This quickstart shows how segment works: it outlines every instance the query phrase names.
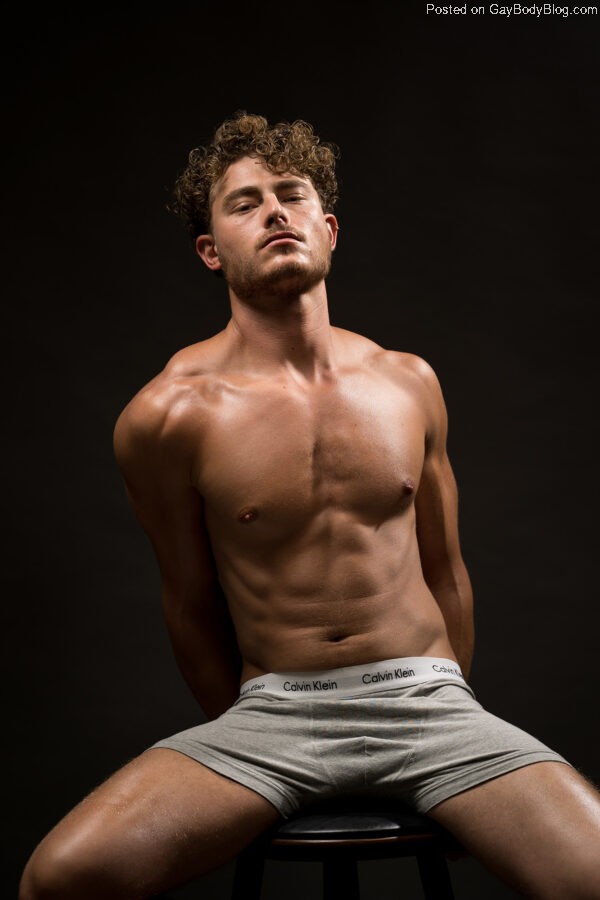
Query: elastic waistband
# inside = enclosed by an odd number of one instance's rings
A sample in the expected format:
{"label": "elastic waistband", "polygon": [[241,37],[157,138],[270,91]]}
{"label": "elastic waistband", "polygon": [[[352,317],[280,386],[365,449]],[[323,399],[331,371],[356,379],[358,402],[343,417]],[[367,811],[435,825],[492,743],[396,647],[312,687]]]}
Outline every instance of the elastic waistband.
{"label": "elastic waistband", "polygon": [[259,693],[274,695],[281,698],[318,697],[346,697],[386,690],[396,687],[438,680],[454,681],[468,688],[458,664],[453,660],[430,657],[406,657],[386,660],[360,665],[321,671],[287,672],[270,673],[244,682],[240,690],[240,698]]}

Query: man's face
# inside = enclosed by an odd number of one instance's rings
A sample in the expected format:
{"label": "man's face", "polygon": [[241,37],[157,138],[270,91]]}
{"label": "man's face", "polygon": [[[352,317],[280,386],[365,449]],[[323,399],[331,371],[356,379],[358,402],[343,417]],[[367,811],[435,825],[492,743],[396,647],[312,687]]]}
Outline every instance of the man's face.
{"label": "man's face", "polygon": [[222,271],[231,289],[241,298],[277,293],[300,293],[308,290],[324,278],[329,271],[332,251],[336,244],[337,224],[334,216],[323,212],[317,192],[309,179],[291,174],[275,174],[256,158],[244,157],[231,165],[214,187],[212,202],[212,234],[199,236],[196,244],[198,252],[209,268]]}

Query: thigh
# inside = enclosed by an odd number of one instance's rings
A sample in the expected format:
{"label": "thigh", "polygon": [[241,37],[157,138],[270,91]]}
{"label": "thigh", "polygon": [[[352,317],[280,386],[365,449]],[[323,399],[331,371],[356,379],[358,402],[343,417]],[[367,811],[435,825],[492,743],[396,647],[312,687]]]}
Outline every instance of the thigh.
{"label": "thigh", "polygon": [[124,767],[95,790],[61,821],[39,846],[30,862],[32,881],[51,882],[49,896],[93,898],[143,898],[182,883],[225,862],[279,818],[278,812],[268,801],[253,791],[216,773],[177,751],[166,749],[150,749]]}
{"label": "thigh", "polygon": [[527,897],[569,900],[600,900],[600,793],[571,767],[559,762],[538,762],[517,769],[462,792],[434,806],[428,813],[456,836],[468,850],[501,878]]}

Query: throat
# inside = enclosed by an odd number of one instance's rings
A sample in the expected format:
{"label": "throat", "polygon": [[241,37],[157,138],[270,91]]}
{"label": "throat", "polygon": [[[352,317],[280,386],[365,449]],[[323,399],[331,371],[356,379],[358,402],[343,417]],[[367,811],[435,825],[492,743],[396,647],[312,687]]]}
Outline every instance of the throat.
{"label": "throat", "polygon": [[279,309],[257,309],[251,304],[232,301],[234,311],[228,327],[233,350],[246,365],[250,363],[262,370],[275,368],[279,370],[284,369],[291,380],[311,383],[326,380],[331,377],[336,368],[332,328],[329,321],[326,297],[299,296],[296,303],[283,302],[278,293]]}

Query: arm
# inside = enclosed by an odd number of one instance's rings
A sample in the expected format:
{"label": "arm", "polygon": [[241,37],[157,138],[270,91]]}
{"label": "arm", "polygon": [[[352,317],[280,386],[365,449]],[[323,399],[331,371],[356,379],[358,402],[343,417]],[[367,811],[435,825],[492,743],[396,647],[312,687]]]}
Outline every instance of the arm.
{"label": "arm", "polygon": [[240,658],[224,596],[219,583],[204,523],[202,499],[191,483],[192,443],[186,421],[188,417],[180,404],[168,403],[159,389],[150,387],[137,396],[122,413],[115,427],[114,444],[116,458],[124,478],[129,499],[136,515],[152,544],[161,574],[163,609],[176,660],[187,683],[208,718],[214,718],[226,710],[239,695]]}
{"label": "arm", "polygon": [[416,498],[417,536],[424,578],[443,614],[450,642],[466,679],[469,675],[474,644],[473,599],[469,576],[461,554],[458,525],[458,499],[456,483],[447,454],[446,444],[447,430],[447,413],[438,380],[430,367],[420,359],[418,372],[427,418],[427,428],[424,465]]}

